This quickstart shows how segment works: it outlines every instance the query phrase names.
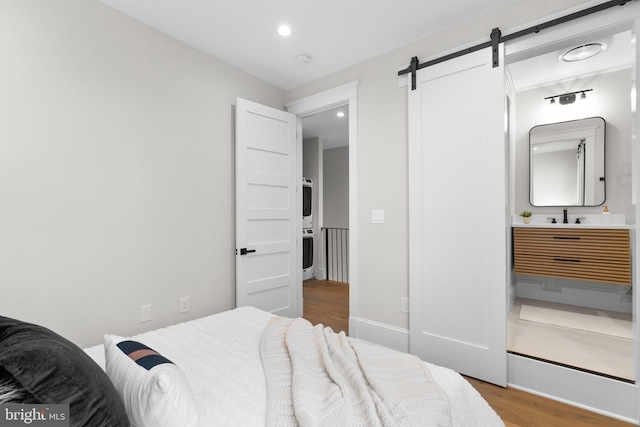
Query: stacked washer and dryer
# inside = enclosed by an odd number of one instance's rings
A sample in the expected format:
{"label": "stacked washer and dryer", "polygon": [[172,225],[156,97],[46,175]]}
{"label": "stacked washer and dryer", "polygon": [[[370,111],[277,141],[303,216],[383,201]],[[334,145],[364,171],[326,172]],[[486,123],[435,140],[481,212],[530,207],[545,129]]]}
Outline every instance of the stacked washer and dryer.
{"label": "stacked washer and dryer", "polygon": [[303,205],[302,209],[303,215],[302,235],[303,243],[303,280],[307,280],[313,278],[314,274],[313,270],[314,246],[313,215],[313,181],[309,178],[302,178],[302,183]]}

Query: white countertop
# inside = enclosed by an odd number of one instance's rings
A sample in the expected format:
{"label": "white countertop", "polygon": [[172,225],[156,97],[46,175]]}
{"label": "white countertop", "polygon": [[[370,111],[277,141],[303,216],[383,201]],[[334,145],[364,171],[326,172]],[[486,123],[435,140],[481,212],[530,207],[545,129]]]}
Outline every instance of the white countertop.
{"label": "white countertop", "polygon": [[606,229],[632,229],[636,226],[625,224],[597,224],[593,223],[589,224],[588,223],[582,224],[566,224],[558,223],[554,224],[550,223],[532,223],[528,224],[520,223],[512,223],[512,227],[535,228],[573,228],[580,229],[578,228],[589,229],[599,228]]}
{"label": "white countertop", "polygon": [[[579,228],[634,229],[635,225],[625,224],[625,214],[568,214],[568,224],[562,224],[562,213],[558,214],[533,214],[529,224],[524,224],[524,219],[517,214],[512,214],[512,227],[518,227],[541,228]],[[577,218],[580,218],[581,224],[575,224]],[[552,218],[556,218],[556,223],[552,223]]]}

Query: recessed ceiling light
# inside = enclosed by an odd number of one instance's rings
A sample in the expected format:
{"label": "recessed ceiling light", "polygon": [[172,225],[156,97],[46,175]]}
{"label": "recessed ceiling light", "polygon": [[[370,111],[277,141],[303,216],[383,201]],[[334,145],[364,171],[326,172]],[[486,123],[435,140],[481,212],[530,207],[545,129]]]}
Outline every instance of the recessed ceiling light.
{"label": "recessed ceiling light", "polygon": [[278,28],[278,32],[281,36],[285,37],[290,36],[292,32],[291,28],[287,25],[282,25]]}
{"label": "recessed ceiling light", "polygon": [[584,60],[592,57],[598,54],[607,48],[607,45],[604,43],[599,42],[595,43],[590,43],[573,48],[567,51],[560,55],[560,60],[567,62],[574,62]]}
{"label": "recessed ceiling light", "polygon": [[340,111],[338,112],[337,113],[337,117],[344,117],[345,113],[344,115],[344,112]]}

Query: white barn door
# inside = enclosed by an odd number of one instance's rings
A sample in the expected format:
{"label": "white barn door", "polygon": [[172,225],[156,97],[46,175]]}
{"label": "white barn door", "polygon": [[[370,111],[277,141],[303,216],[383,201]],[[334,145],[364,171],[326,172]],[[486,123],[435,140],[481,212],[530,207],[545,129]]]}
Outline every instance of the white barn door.
{"label": "white barn door", "polygon": [[471,377],[506,386],[506,302],[508,217],[506,176],[505,87],[503,46],[500,45],[500,67],[493,68],[491,47],[417,71],[417,90],[409,90],[410,307],[410,352],[427,361],[448,367]]}
{"label": "white barn door", "polygon": [[283,316],[295,317],[301,314],[302,269],[299,240],[301,236],[301,202],[299,198],[301,183],[301,174],[298,170],[297,141],[297,120],[296,115],[238,98],[236,109],[236,306],[250,305]]}

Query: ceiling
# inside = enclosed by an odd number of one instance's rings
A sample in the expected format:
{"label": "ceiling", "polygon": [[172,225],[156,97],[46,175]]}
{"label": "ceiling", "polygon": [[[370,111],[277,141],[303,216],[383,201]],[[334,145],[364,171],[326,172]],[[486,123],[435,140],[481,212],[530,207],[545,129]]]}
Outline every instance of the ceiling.
{"label": "ceiling", "polygon": [[[287,90],[405,45],[451,26],[512,4],[516,4],[521,0],[455,0],[437,1],[415,0],[227,0],[98,0],[103,3],[223,61],[247,72],[282,89]],[[285,38],[277,33],[278,26],[285,23],[291,27],[292,34]],[[301,54],[310,57],[310,63],[301,64],[296,60]]]}

